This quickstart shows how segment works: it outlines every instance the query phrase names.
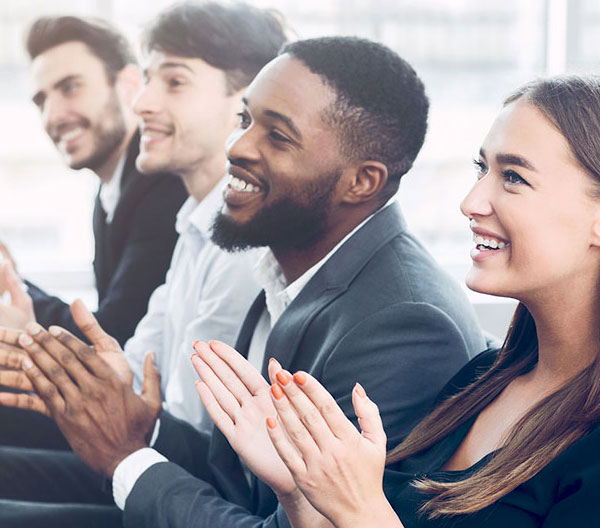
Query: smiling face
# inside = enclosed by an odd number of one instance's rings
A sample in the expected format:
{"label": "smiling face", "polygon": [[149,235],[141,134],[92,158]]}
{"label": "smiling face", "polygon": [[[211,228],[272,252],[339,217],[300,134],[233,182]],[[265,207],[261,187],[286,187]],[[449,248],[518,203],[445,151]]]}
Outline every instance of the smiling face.
{"label": "smiling face", "polygon": [[462,213],[469,218],[476,247],[471,251],[472,265],[466,279],[468,288],[485,293],[513,297],[524,302],[550,296],[561,297],[585,284],[593,285],[598,277],[598,230],[600,203],[593,195],[593,180],[576,162],[566,139],[541,112],[525,100],[518,100],[504,107],[485,139],[477,161],[478,180],[461,205]]}
{"label": "smiling face", "polygon": [[168,170],[186,178],[202,177],[201,172],[216,159],[220,164],[218,177],[223,176],[225,169],[225,140],[237,122],[236,114],[240,107],[240,95],[227,92],[225,73],[200,59],[175,56],[154,50],[150,53],[145,71],[146,82],[134,105],[134,110],[141,119],[141,134],[140,153],[136,163],[140,171],[147,173]]}
{"label": "smiling face", "polygon": [[230,165],[230,181],[224,193],[225,205],[214,226],[214,241],[227,249],[251,246],[269,246],[275,249],[303,249],[319,239],[335,219],[337,207],[331,207],[336,200],[337,185],[344,171],[344,162],[340,153],[338,138],[334,129],[323,121],[324,111],[337,99],[334,91],[327,86],[300,61],[284,54],[273,61],[262,70],[247,90],[239,125],[227,141],[227,152]]}
{"label": "smiling face", "polygon": [[61,44],[49,49],[35,58],[32,62],[31,70],[34,89],[33,100],[40,110],[44,128],[71,168],[78,169],[86,167],[98,172],[122,146],[127,134],[122,102],[115,87],[109,83],[103,63],[81,42],[74,41]]}

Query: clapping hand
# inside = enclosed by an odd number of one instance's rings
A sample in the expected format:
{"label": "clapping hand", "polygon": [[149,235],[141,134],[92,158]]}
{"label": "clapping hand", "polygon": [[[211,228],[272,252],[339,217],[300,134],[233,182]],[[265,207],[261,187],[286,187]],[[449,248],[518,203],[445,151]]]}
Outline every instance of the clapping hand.
{"label": "clapping hand", "polygon": [[279,420],[272,416],[267,419],[268,431],[273,444],[292,475],[296,484],[311,504],[337,527],[356,526],[366,527],[371,526],[401,527],[402,525],[384,496],[382,486],[386,449],[386,437],[377,407],[366,395],[364,389],[357,383],[352,394],[352,401],[362,432],[358,431],[347,418],[334,399],[315,378],[304,372],[298,372],[292,376],[285,372],[286,383],[278,382],[279,388],[272,391],[272,398]]}

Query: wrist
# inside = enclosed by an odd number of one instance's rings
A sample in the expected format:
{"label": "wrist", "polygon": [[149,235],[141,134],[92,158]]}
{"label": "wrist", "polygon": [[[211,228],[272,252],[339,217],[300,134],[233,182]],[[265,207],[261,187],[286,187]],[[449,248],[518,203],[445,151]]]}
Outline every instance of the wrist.
{"label": "wrist", "polygon": [[383,494],[377,500],[363,506],[363,507],[352,512],[344,512],[343,517],[340,517],[339,521],[335,519],[330,519],[333,524],[338,528],[403,528],[403,524]]}

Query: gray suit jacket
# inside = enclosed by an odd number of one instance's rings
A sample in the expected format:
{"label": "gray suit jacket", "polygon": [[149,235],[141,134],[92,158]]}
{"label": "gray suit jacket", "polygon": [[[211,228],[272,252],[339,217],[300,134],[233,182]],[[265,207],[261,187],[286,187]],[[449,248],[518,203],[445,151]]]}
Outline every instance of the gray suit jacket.
{"label": "gray suit jacket", "polygon": [[[339,249],[314,276],[277,321],[267,340],[263,375],[269,358],[274,357],[291,372],[301,369],[309,372],[323,383],[335,398],[347,416],[356,423],[351,401],[351,390],[358,380],[379,407],[390,446],[395,446],[426,413],[440,389],[470,358],[485,347],[475,316],[462,290],[442,271],[416,239],[407,232],[398,205],[392,205],[380,211],[348,240]],[[155,447],[173,462],[152,465],[138,480],[126,503],[123,523],[128,527],[245,527],[290,526],[270,489],[256,479],[248,484],[237,456],[218,430],[204,436],[166,415],[161,418],[161,431]],[[241,354],[246,354],[255,326],[264,308],[264,297],[261,293],[247,315],[236,345]]]}

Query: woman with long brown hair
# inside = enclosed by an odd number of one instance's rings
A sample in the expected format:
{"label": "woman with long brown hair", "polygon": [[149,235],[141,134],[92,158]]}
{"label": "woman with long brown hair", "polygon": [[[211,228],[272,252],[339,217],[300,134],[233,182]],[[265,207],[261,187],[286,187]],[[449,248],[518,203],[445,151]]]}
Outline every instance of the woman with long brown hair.
{"label": "woman with long brown hair", "polygon": [[[304,371],[292,375],[272,364],[272,403],[278,415],[266,418],[269,435],[284,465],[276,462],[265,445],[245,445],[243,454],[250,468],[275,490],[294,528],[334,525],[338,527],[517,527],[600,526],[600,428],[600,194],[600,78],[570,76],[538,80],[522,87],[508,98],[485,139],[475,163],[478,180],[461,205],[474,236],[472,266],[465,282],[476,291],[520,300],[502,349],[483,352],[461,370],[440,395],[437,406],[387,458],[385,437],[376,407],[358,384],[351,395],[362,432],[358,432],[322,386]],[[210,413],[219,397],[202,382],[198,390]],[[234,365],[221,346],[210,345],[218,356]],[[203,350],[193,363],[201,369],[208,354]],[[269,408],[263,401],[255,410],[254,417]],[[246,418],[252,414],[244,402]]]}
{"label": "woman with long brown hair", "polygon": [[[305,497],[337,526],[486,526],[600,526],[600,441],[600,288],[600,78],[570,76],[533,81],[510,96],[489,132],[476,159],[477,182],[460,206],[474,234],[473,264],[465,282],[473,290],[520,300],[502,349],[481,354],[456,375],[440,397],[440,405],[413,430],[403,443],[388,453],[384,498],[381,486],[360,486],[359,481],[372,482],[383,473],[384,435],[374,406],[358,386],[352,395],[364,434],[348,428],[318,382],[301,372],[294,383],[280,386],[288,397],[272,399],[296,449],[292,449],[277,422],[269,419],[271,438]],[[298,417],[315,416],[313,408],[324,411],[305,426]]]}

